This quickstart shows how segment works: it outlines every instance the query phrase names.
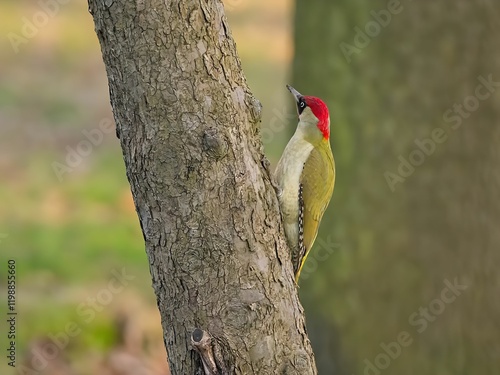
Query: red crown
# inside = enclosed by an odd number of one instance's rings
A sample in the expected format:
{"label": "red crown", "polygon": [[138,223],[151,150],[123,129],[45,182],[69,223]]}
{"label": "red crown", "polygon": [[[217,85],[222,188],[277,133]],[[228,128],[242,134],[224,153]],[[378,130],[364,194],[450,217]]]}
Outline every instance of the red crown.
{"label": "red crown", "polygon": [[325,139],[329,139],[330,134],[329,123],[329,112],[327,107],[325,103],[320,99],[316,97],[310,96],[304,96],[306,103],[310,108],[313,113],[319,120],[317,126],[322,133]]}

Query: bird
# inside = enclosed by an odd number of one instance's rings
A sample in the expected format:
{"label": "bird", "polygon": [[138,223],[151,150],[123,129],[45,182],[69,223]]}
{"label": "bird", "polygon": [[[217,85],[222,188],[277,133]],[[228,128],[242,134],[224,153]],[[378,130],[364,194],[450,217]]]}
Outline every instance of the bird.
{"label": "bird", "polygon": [[288,143],[277,165],[275,172],[275,181],[285,234],[291,253],[291,257],[295,278],[297,284],[306,259],[316,238],[321,220],[332,196],[335,182],[335,163],[330,144],[330,118],[327,105],[320,99],[316,97],[303,95],[288,84],[287,88],[295,98],[298,115],[298,124],[294,134]]}

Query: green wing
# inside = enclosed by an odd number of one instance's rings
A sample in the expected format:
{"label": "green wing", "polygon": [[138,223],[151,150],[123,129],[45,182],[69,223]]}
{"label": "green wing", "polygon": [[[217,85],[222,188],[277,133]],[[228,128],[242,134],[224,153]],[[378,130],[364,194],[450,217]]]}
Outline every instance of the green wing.
{"label": "green wing", "polygon": [[304,213],[303,223],[304,227],[304,239],[305,253],[296,276],[297,281],[306,258],[316,238],[318,231],[320,222],[331,198],[333,192],[335,179],[335,168],[333,156],[328,141],[323,141],[326,142],[319,147],[314,148],[304,165],[301,181],[303,189]]}

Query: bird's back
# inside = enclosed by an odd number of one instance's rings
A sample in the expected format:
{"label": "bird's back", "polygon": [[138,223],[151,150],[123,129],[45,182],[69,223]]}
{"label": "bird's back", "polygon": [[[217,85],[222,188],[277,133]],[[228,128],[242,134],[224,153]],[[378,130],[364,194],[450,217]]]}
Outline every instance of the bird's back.
{"label": "bird's back", "polygon": [[315,241],[322,217],[330,201],[333,191],[335,179],[335,166],[333,156],[327,139],[325,144],[312,150],[304,166],[300,183],[302,186],[302,201],[304,202],[303,213],[303,244],[305,249],[305,253],[303,257],[296,276],[298,278],[306,258]]}

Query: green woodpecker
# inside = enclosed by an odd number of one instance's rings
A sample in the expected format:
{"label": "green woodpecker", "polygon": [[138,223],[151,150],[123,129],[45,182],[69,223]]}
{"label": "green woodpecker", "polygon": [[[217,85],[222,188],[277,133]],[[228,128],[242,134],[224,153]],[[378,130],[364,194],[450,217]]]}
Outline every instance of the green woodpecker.
{"label": "green woodpecker", "polygon": [[275,177],[278,189],[278,196],[283,219],[285,233],[291,252],[296,282],[298,282],[301,270],[315,240],[322,217],[328,205],[333,192],[335,179],[335,169],[334,160],[329,141],[330,131],[330,121],[328,109],[325,103],[318,98],[311,96],[304,96],[287,84],[288,90],[294,95],[297,105],[299,121],[295,132],[286,147],[275,171]]}

